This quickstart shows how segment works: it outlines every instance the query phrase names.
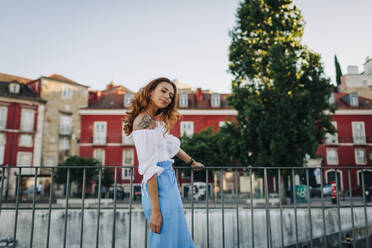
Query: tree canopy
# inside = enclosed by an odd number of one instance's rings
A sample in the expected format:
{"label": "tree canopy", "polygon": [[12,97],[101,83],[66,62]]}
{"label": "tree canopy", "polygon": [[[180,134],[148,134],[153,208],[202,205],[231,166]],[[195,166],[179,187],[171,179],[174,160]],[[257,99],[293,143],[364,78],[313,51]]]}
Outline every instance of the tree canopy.
{"label": "tree canopy", "polygon": [[320,55],[309,49],[301,43],[304,27],[304,22],[300,10],[289,0],[246,0],[241,2],[236,15],[236,25],[230,33],[232,40],[229,50],[229,70],[233,76],[232,89],[232,95],[227,101],[238,111],[237,120],[226,129],[236,141],[239,148],[234,152],[234,157],[238,159],[244,164],[256,166],[299,166],[304,164],[306,155],[314,156],[318,146],[323,140],[326,132],[334,133],[330,121],[331,117],[325,110],[334,111],[328,100],[330,96],[332,87],[324,73]]}

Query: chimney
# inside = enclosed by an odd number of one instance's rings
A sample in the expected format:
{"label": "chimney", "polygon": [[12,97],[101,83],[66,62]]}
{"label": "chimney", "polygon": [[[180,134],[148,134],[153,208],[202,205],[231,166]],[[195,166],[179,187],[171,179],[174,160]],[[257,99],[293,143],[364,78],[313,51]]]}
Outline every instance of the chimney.
{"label": "chimney", "polygon": [[116,86],[114,82],[112,81],[106,86],[106,90],[112,89],[112,88]]}
{"label": "chimney", "polygon": [[97,90],[96,95],[96,100],[99,100],[101,98],[101,94],[102,94],[100,90]]}
{"label": "chimney", "polygon": [[203,96],[201,88],[197,88],[196,93],[197,102],[199,103],[202,102],[203,98]]}

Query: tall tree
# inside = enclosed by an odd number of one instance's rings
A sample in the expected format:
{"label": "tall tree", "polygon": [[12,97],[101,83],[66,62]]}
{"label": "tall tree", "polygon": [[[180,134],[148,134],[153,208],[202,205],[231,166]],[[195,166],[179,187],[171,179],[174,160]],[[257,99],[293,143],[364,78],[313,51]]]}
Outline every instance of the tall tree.
{"label": "tall tree", "polygon": [[229,52],[229,71],[233,74],[232,94],[228,102],[238,111],[237,122],[230,126],[234,136],[239,135],[238,143],[241,148],[238,154],[234,154],[242,163],[257,166],[303,166],[306,154],[313,156],[324,138],[326,132],[333,133],[330,122],[331,116],[326,114],[324,110],[333,109],[328,100],[331,93],[329,79],[325,77],[319,54],[308,49],[301,41],[304,29],[304,21],[298,8],[289,0],[245,0],[240,3],[236,16],[236,25],[230,34],[232,39]]}
{"label": "tall tree", "polygon": [[341,79],[342,73],[341,68],[336,55],[334,57],[335,64],[336,78],[337,87],[338,86],[341,84]]}

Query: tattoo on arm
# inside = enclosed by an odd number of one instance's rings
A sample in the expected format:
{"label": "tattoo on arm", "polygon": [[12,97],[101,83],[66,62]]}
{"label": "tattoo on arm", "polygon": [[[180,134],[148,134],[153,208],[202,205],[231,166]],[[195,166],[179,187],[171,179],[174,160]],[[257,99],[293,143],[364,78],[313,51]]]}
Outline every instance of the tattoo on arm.
{"label": "tattoo on arm", "polygon": [[148,115],[146,113],[141,119],[138,124],[139,125],[137,125],[139,129],[152,129],[153,127],[154,120]]}

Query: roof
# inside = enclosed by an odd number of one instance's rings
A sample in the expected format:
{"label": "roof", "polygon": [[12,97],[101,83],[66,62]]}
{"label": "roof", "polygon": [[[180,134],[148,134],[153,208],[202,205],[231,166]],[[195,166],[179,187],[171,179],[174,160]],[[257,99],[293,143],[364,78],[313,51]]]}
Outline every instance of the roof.
{"label": "roof", "polygon": [[13,75],[2,73],[0,73],[0,82],[10,82],[15,81],[19,82],[23,84],[25,84],[31,81],[34,81],[31,79],[26,78]]}
{"label": "roof", "polygon": [[50,79],[59,81],[67,83],[74,85],[81,86],[89,88],[90,86],[85,85],[81,84],[78,83],[70,79],[58,74],[52,74],[46,77],[45,76],[41,78],[43,78]]}
{"label": "roof", "polygon": [[102,96],[98,101],[92,102],[90,102],[88,107],[86,108],[89,109],[123,109],[124,107],[124,94],[108,94],[110,95]]}
{"label": "roof", "polygon": [[[179,107],[179,109],[231,109],[233,108],[227,104],[227,97],[231,94],[220,94],[220,107],[211,107],[211,96],[216,93],[212,93],[204,92],[200,91],[202,96],[200,101],[197,100],[197,92],[188,93],[188,107]],[[102,94],[99,100],[93,101],[95,100],[89,102],[89,106],[85,109],[124,109],[124,93],[119,91],[109,94]],[[95,92],[91,92],[94,94]],[[131,91],[128,92],[132,93]]]}
{"label": "roof", "polygon": [[356,107],[350,106],[343,98],[348,95],[349,95],[349,93],[339,92],[335,93],[334,94],[335,100],[337,109],[348,109],[352,110],[353,109],[372,109],[372,99],[367,98],[359,96],[358,97],[358,106]]}
{"label": "roof", "polygon": [[46,101],[41,98],[26,84],[21,83],[13,81],[14,84],[15,83],[16,83],[20,85],[20,89],[19,93],[16,94],[9,91],[9,84],[11,84],[12,82],[4,82],[0,81],[0,97],[4,97],[22,99],[36,101],[45,103]]}
{"label": "roof", "polygon": [[112,81],[106,88],[106,89],[101,91],[101,93],[108,95],[108,94],[117,93],[122,93],[124,94],[128,92],[130,93],[134,93],[133,91],[129,89],[122,85],[115,85]]}
{"label": "roof", "polygon": [[201,92],[201,96],[202,96],[200,101],[197,100],[197,92],[191,92],[189,93],[188,94],[188,107],[179,107],[179,109],[232,109],[233,107],[229,105],[228,104],[227,99],[231,94],[218,94],[219,96],[220,95],[220,107],[211,107],[211,96],[218,93]]}

